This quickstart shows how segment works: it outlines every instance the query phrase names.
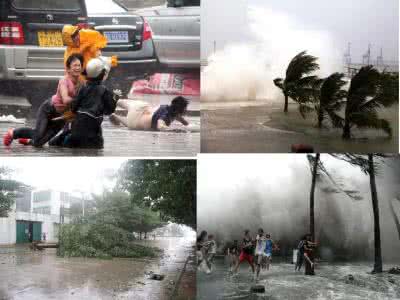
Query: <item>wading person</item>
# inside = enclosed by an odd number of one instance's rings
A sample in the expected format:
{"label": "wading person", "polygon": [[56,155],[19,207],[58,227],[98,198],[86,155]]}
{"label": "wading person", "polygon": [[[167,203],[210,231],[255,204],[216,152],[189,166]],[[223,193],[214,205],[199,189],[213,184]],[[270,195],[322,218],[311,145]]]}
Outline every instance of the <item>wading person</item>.
{"label": "wading person", "polygon": [[190,124],[188,122],[184,117],[186,113],[189,102],[185,97],[179,96],[173,99],[169,105],[162,105],[154,111],[148,104],[142,101],[124,100],[119,100],[116,105],[128,111],[126,118],[113,114],[110,117],[110,121],[117,125],[122,124],[132,130],[165,130],[170,126],[172,122],[177,121],[186,126]]}
{"label": "wading person", "polygon": [[210,234],[208,236],[207,247],[206,262],[208,267],[211,272],[212,270],[212,263],[213,259],[216,254],[217,250],[217,245],[215,240],[214,239],[214,235]]}
{"label": "wading person", "polygon": [[305,275],[315,275],[314,270],[314,254],[315,246],[316,244],[312,242],[312,238],[311,234],[308,234],[306,238],[306,241],[304,245],[304,249],[305,267]]}
{"label": "wading person", "polygon": [[101,58],[93,58],[88,63],[86,69],[87,82],[85,86],[81,88],[76,98],[71,104],[71,110],[76,116],[72,123],[70,131],[64,132],[51,141],[49,145],[56,145],[77,148],[103,148],[104,142],[101,125],[103,120],[103,115],[109,115],[115,111],[116,105],[119,95],[108,89],[103,83],[107,78],[110,67]]}
{"label": "wading person", "polygon": [[279,250],[279,248],[277,244],[272,240],[270,234],[266,234],[266,244],[265,248],[266,262],[266,269],[269,270],[270,265],[272,262],[272,251],[275,250]]}
{"label": "wading person", "polygon": [[258,281],[261,268],[261,266],[266,257],[265,249],[267,240],[263,230],[261,227],[258,231],[258,235],[256,237],[255,255],[256,271],[255,278],[253,280]]}
{"label": "wading person", "polygon": [[35,128],[25,127],[14,129],[9,129],[3,138],[4,145],[8,146],[12,143],[13,139],[19,139],[19,142],[23,144],[31,144],[36,147],[41,147],[59,132],[63,129],[66,121],[62,120],[52,121],[53,118],[59,117],[67,110],[82,85],[82,81],[80,79],[82,69],[83,57],[79,54],[73,54],[68,57],[65,64],[66,70],[66,74],[59,82],[57,89],[56,94],[42,103],[37,112]]}
{"label": "wading person", "polygon": [[240,252],[238,242],[238,240],[234,240],[233,244],[227,249],[227,254],[230,266],[229,268],[229,272],[233,272],[234,269],[238,263],[238,260]]}
{"label": "wading person", "polygon": [[206,242],[207,232],[208,231],[202,231],[198,237],[197,236],[196,246],[197,262],[197,266],[199,267],[203,261],[205,255],[203,254],[204,252],[204,243]]}
{"label": "wading person", "polygon": [[304,260],[304,248],[306,241],[306,236],[307,235],[303,236],[299,242],[298,246],[297,247],[297,256],[295,268],[295,271],[300,271]]}
{"label": "wading person", "polygon": [[250,235],[250,231],[249,230],[245,230],[244,232],[244,236],[242,242],[242,249],[239,257],[239,261],[234,271],[236,274],[240,265],[243,261],[247,261],[251,267],[253,274],[255,273],[255,269],[253,259],[254,250],[253,245],[252,239]]}

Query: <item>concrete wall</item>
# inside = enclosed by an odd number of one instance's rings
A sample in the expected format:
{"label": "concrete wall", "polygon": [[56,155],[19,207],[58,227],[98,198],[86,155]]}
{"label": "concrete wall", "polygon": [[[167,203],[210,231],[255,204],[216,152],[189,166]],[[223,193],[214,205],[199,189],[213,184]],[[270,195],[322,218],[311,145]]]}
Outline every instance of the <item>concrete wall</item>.
{"label": "concrete wall", "polygon": [[15,244],[16,242],[16,222],[15,213],[11,212],[7,218],[0,218],[0,245]]}
{"label": "concrete wall", "polygon": [[[57,234],[58,234],[59,219],[59,215],[52,215],[40,214],[21,212],[10,212],[8,218],[0,218],[0,245],[10,245],[16,243],[16,221],[18,220],[40,222],[42,223],[42,233],[45,232],[46,234],[46,241],[57,242],[58,240]],[[69,223],[70,219],[65,216],[64,221],[65,223]]]}

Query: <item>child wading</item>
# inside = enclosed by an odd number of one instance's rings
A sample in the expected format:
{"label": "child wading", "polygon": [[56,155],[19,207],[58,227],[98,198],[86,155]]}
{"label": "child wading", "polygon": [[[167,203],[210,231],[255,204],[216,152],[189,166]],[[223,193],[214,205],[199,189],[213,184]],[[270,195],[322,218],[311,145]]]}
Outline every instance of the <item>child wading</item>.
{"label": "child wading", "polygon": [[230,265],[229,272],[233,272],[234,269],[238,263],[238,260],[240,252],[238,242],[238,240],[234,240],[233,244],[227,249],[227,254]]}

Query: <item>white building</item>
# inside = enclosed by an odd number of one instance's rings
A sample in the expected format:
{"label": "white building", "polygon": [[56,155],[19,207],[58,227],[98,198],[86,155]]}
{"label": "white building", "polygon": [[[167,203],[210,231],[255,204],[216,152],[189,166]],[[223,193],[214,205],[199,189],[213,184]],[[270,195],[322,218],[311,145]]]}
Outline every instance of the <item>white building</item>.
{"label": "white building", "polygon": [[[72,203],[82,203],[82,198],[76,197],[69,193],[65,192],[50,190],[35,190],[30,192],[30,205],[23,206],[29,208],[24,211],[19,211],[15,208],[18,206],[14,204],[7,218],[0,218],[0,245],[5,245],[30,242],[34,240],[44,240],[43,232],[46,237],[46,241],[57,242],[58,227],[60,223],[69,223],[69,210]],[[27,199],[29,204],[29,195],[26,195],[20,199]]]}

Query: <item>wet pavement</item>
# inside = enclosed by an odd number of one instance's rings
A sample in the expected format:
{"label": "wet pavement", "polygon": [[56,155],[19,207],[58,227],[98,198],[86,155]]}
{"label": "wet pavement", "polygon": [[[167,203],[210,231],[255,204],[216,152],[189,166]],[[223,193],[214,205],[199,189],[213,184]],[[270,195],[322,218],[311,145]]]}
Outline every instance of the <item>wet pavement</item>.
{"label": "wet pavement", "polygon": [[[104,149],[72,149],[56,147],[50,147],[47,145],[42,148],[36,148],[29,146],[24,146],[15,141],[9,147],[5,147],[2,142],[2,137],[9,128],[25,126],[25,125],[10,123],[0,123],[0,135],[1,139],[0,150],[0,156],[122,156],[126,157],[139,156],[170,156],[187,157],[194,156],[200,151],[200,118],[195,116],[186,117],[190,123],[187,130],[183,132],[178,131],[184,127],[178,124],[174,124],[170,127],[170,131],[162,132],[138,131],[130,130],[125,127],[112,125],[106,117],[103,123]],[[26,125],[34,127],[34,119],[28,119]]]}
{"label": "wet pavement", "polygon": [[[316,267],[316,276],[305,276],[303,272],[295,272],[293,264],[279,262],[275,258],[269,272],[265,270],[261,272],[258,284],[265,286],[265,293],[260,294],[250,293],[250,288],[255,284],[249,266],[244,263],[240,267],[238,275],[233,276],[228,273],[228,264],[224,264],[223,259],[217,259],[214,265],[213,272],[208,275],[203,272],[198,272],[197,279],[198,300],[229,299],[326,299],[360,300],[369,299],[400,299],[400,276],[386,273],[375,275],[368,274],[372,268],[372,263],[356,263],[334,264],[322,263]],[[353,274],[354,280],[346,280],[349,274]],[[383,266],[387,269],[392,266]]]}
{"label": "wet pavement", "polygon": [[[56,256],[55,249],[47,249],[42,252],[29,250],[27,246],[0,248],[0,299],[89,299],[114,299],[163,300],[170,299],[175,290],[180,288],[176,286],[192,251],[193,240],[182,238],[167,238],[154,241],[141,242],[143,244],[164,249],[164,254],[158,258],[127,259],[117,258],[108,260],[81,258],[61,258]],[[166,275],[162,281],[151,280],[144,272],[151,272]]]}
{"label": "wet pavement", "polygon": [[356,129],[351,130],[354,137],[347,142],[341,138],[342,130],[329,128],[320,130],[314,126],[316,122],[311,114],[305,121],[301,116],[295,103],[290,103],[288,115],[283,113],[283,103],[260,100],[256,101],[226,102],[206,102],[201,104],[201,151],[213,153],[217,152],[230,153],[284,153],[291,152],[291,144],[306,144],[314,146],[314,152],[327,153],[337,152],[374,153],[397,153],[399,149],[399,129],[398,106],[381,111],[380,115],[390,121],[393,129],[393,135],[390,139],[383,131],[364,129],[360,130]]}

